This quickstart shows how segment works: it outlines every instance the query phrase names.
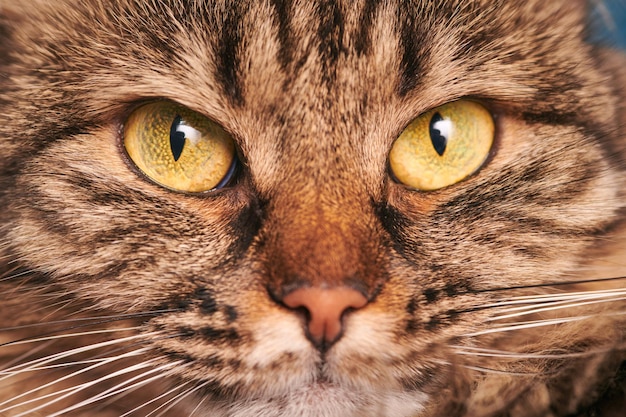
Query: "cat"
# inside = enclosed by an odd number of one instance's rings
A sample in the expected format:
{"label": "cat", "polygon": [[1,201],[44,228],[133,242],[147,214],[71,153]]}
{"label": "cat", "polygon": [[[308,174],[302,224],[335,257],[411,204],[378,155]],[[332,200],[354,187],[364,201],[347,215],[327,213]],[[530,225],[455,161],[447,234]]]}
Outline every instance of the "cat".
{"label": "cat", "polygon": [[588,42],[589,4],[582,1],[431,0],[387,1],[31,0],[27,2],[0,1],[0,416],[447,417],[623,416],[626,405],[626,228],[626,61],[618,51]]}

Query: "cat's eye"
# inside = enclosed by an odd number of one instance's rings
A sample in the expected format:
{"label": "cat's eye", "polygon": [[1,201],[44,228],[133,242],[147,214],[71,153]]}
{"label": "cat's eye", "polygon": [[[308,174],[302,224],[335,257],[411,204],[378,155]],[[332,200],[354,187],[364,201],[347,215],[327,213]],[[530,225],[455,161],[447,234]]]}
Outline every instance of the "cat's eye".
{"label": "cat's eye", "polygon": [[151,180],[169,189],[186,192],[202,192],[219,188],[228,183],[235,170],[237,159],[234,142],[231,136],[216,123],[205,117],[183,106],[168,101],[160,101],[143,105],[132,112],[124,124],[124,146],[129,156],[139,169]]}
{"label": "cat's eye", "polygon": [[487,159],[494,140],[495,126],[491,113],[479,103],[469,100],[459,100],[438,107],[420,115],[409,124],[395,141],[389,155],[389,165],[395,179],[406,186],[419,190],[428,191],[436,190],[457,183],[477,171]]}

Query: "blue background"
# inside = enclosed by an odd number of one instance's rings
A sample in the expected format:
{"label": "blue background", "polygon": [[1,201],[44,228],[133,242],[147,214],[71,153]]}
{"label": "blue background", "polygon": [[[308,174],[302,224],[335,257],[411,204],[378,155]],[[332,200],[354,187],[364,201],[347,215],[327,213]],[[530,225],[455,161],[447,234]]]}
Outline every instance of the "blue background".
{"label": "blue background", "polygon": [[591,41],[620,47],[626,50],[626,0],[604,0],[596,2],[599,3],[591,17]]}

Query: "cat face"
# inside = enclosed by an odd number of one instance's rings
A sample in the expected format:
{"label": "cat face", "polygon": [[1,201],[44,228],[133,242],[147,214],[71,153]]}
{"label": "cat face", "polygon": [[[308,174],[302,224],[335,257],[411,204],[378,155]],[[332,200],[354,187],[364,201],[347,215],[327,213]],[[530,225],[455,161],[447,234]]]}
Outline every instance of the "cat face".
{"label": "cat face", "polygon": [[[563,357],[539,358],[539,354],[605,351],[623,336],[624,325],[610,313],[624,310],[623,302],[591,304],[585,314],[599,317],[592,327],[574,307],[562,295],[613,287],[559,285],[574,281],[572,273],[596,240],[619,221],[623,205],[623,120],[617,105],[621,96],[611,62],[584,42],[585,7],[582,2],[360,2],[81,2],[65,1],[19,5],[2,2],[1,124],[2,255],[5,262],[3,328],[17,326],[22,304],[24,322],[85,319],[88,326],[47,351],[98,360],[93,372],[121,372],[122,379],[145,381],[140,399],[116,403],[143,416],[163,392],[178,400],[181,411],[227,416],[410,416],[457,404],[491,413],[495,395],[506,408],[528,390],[529,378],[472,374],[471,369],[544,375],[547,369],[567,367]],[[492,137],[473,168],[424,191],[400,170],[404,160],[415,178],[422,179],[434,163],[454,151],[455,142],[445,142],[436,114],[461,132],[469,108],[477,108],[492,124],[464,145],[475,150],[478,138]],[[427,145],[440,154],[419,165],[400,148],[401,139],[423,124]],[[183,184],[172,167],[196,166],[203,157],[200,186]],[[226,150],[213,154],[191,140],[213,136],[216,128]],[[34,409],[20,398],[0,404],[0,413]],[[116,391],[110,380],[88,390],[87,399]],[[535,306],[540,296],[550,307],[565,303],[568,308],[547,313]],[[513,355],[507,360],[494,358],[495,350]],[[56,386],[73,387],[77,382],[55,380]],[[71,378],[95,380],[88,372]],[[458,158],[445,166],[458,171]]]}

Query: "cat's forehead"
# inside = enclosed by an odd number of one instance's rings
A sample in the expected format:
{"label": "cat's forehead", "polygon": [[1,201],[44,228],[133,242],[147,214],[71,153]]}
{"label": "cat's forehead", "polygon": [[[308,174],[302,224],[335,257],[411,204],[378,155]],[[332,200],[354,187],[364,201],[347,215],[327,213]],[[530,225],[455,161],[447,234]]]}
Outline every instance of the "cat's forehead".
{"label": "cat's forehead", "polygon": [[371,184],[379,183],[380,172],[385,169],[386,149],[411,119],[428,109],[462,97],[474,97],[500,101],[536,114],[536,119],[552,117],[552,113],[575,112],[586,105],[584,85],[592,83],[594,74],[584,65],[584,50],[579,57],[571,54],[582,46],[584,2],[452,1],[384,1],[292,1],[176,1],[144,2],[140,1],[82,2],[67,0],[10,7],[25,8],[13,28],[29,47],[34,66],[41,68],[42,82],[57,86],[65,108],[75,108],[92,123],[105,124],[122,117],[132,103],[163,98],[179,102],[219,122],[236,137],[253,171],[260,177],[281,179],[281,167],[294,166],[276,158],[295,158],[312,162],[320,173],[346,169]]}
{"label": "cat's forehead", "polygon": [[[256,99],[272,105],[311,102],[316,96],[337,97],[333,104],[349,106],[338,98],[368,90],[370,100],[383,85],[398,95],[433,96],[424,89],[433,84],[445,93],[452,93],[455,85],[462,84],[467,73],[481,72],[497,79],[498,70],[515,68],[515,64],[546,67],[568,57],[572,49],[562,50],[557,47],[580,43],[586,9],[583,2],[490,1],[338,1],[334,2],[308,1],[179,1],[142,2],[138,1],[84,2],[63,0],[55,2],[34,1],[26,5],[7,5],[2,8],[22,9],[14,31],[23,31],[24,41],[35,41],[33,57],[49,68],[69,70],[65,75],[90,70],[100,75],[101,87],[107,87],[106,75],[125,77],[127,94],[176,94],[194,96],[208,95],[215,109],[253,104]],[[471,92],[472,86],[467,83],[459,88]],[[152,80],[152,91],[141,85]]]}

